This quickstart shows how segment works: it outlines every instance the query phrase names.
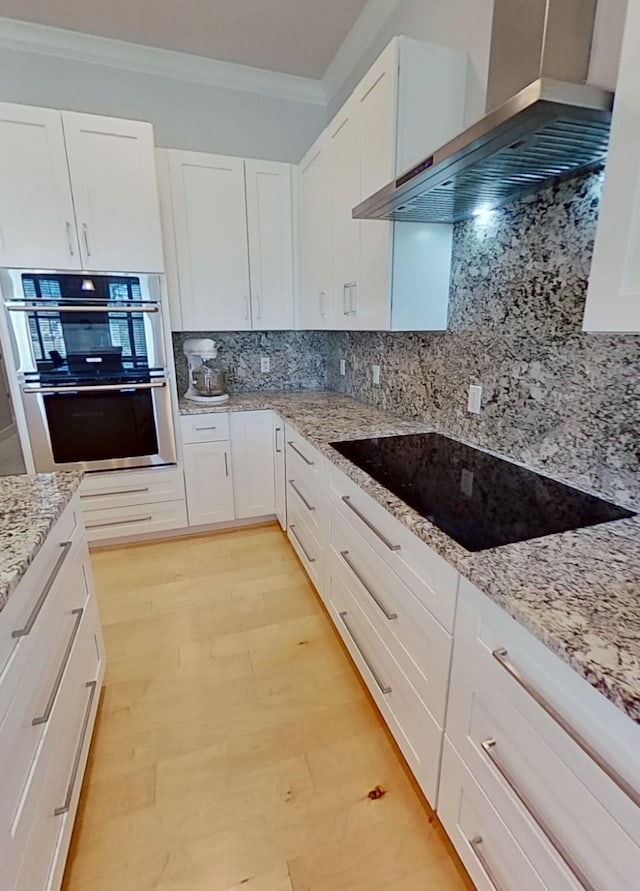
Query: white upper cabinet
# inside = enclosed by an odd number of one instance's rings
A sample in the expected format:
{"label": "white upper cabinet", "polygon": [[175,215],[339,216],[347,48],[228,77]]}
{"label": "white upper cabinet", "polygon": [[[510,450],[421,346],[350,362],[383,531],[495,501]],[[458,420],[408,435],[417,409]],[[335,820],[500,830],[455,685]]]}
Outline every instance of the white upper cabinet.
{"label": "white upper cabinet", "polygon": [[328,168],[327,135],[323,133],[300,163],[298,170],[298,213],[299,277],[299,327],[303,329],[322,329],[327,327],[330,311],[329,302],[331,290],[330,243],[330,205]]}
{"label": "white upper cabinet", "polygon": [[[467,59],[463,53],[401,37],[392,40],[325,131],[327,172],[330,198],[328,252],[315,248],[312,241],[323,233],[323,206],[306,185],[313,162],[321,169],[324,152],[306,155],[299,170],[301,213],[300,246],[301,262],[300,317],[309,327],[363,330],[441,330],[446,328],[450,276],[452,227],[444,224],[415,224],[352,220],[352,208],[463,130]],[[323,304],[318,293],[328,278],[331,290],[327,298],[328,314],[315,310]],[[314,268],[323,261],[329,271],[324,276]]]}
{"label": "white upper cabinet", "polygon": [[613,117],[611,137],[584,319],[584,331],[640,333],[640,0],[629,0]]}
{"label": "white upper cabinet", "polygon": [[244,164],[242,159],[194,152],[170,151],[169,161],[183,330],[245,330],[251,328]]}
{"label": "white upper cabinet", "polygon": [[18,105],[1,104],[0,112],[0,265],[5,266],[124,272],[163,272],[163,258],[153,148],[153,131],[150,124]]}
{"label": "white upper cabinet", "polygon": [[164,268],[157,185],[155,172],[153,128],[150,124],[63,111],[62,116],[83,268],[92,270],[126,272],[163,272]]}
{"label": "white upper cabinet", "polygon": [[7,267],[40,267],[62,269],[77,269],[81,266],[62,124],[59,111],[4,103],[0,107],[0,265]]}
{"label": "white upper cabinet", "polygon": [[[184,151],[169,151],[169,172],[177,264],[180,312],[172,312],[173,325],[187,331],[292,329],[294,320],[293,275],[292,192],[291,165]],[[169,239],[168,228],[172,222],[164,215],[165,240]]]}
{"label": "white upper cabinet", "polygon": [[247,212],[247,220],[252,313],[254,327],[265,331],[292,328],[294,302],[293,285],[292,178],[292,169],[290,164],[264,161],[246,160],[245,165]]}

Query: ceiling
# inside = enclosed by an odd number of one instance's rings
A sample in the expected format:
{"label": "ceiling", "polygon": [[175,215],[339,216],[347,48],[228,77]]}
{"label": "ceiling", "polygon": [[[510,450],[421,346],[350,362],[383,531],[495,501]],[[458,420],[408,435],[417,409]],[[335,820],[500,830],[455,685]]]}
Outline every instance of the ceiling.
{"label": "ceiling", "polygon": [[315,78],[321,77],[368,0],[228,0],[105,0],[99,3],[73,0],[0,0],[0,15],[16,19],[193,54],[285,73]]}

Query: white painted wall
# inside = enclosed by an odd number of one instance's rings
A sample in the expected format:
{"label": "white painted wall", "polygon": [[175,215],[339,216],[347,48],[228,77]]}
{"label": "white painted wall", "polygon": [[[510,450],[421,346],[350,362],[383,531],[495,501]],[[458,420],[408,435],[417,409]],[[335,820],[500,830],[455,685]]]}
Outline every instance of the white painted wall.
{"label": "white painted wall", "polygon": [[327,115],[323,105],[261,95],[127,70],[23,50],[2,48],[0,52],[0,100],[150,121],[154,124],[157,144],[162,147],[183,149],[290,162],[297,162],[323,127]]}

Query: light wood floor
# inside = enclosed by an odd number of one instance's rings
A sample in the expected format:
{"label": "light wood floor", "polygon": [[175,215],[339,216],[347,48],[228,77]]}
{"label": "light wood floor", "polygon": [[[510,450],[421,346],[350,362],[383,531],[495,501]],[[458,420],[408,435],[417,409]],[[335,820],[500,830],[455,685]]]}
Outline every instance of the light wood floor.
{"label": "light wood floor", "polygon": [[[98,552],[93,561],[109,660],[105,687],[63,891],[379,891],[459,891],[471,888],[438,822],[418,794],[285,537],[275,525],[219,535]],[[367,792],[379,785],[388,793],[378,800],[369,800]]]}

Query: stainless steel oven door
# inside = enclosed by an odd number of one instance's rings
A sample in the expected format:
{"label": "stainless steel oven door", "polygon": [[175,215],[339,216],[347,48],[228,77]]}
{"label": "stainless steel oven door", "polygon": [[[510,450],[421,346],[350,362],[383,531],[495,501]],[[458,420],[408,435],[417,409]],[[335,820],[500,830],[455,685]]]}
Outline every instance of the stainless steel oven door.
{"label": "stainless steel oven door", "polygon": [[167,378],[152,378],[148,382],[115,384],[93,384],[70,386],[49,386],[22,384],[22,398],[36,472],[44,472],[77,469],[91,471],[149,467],[177,463],[169,382]]}

